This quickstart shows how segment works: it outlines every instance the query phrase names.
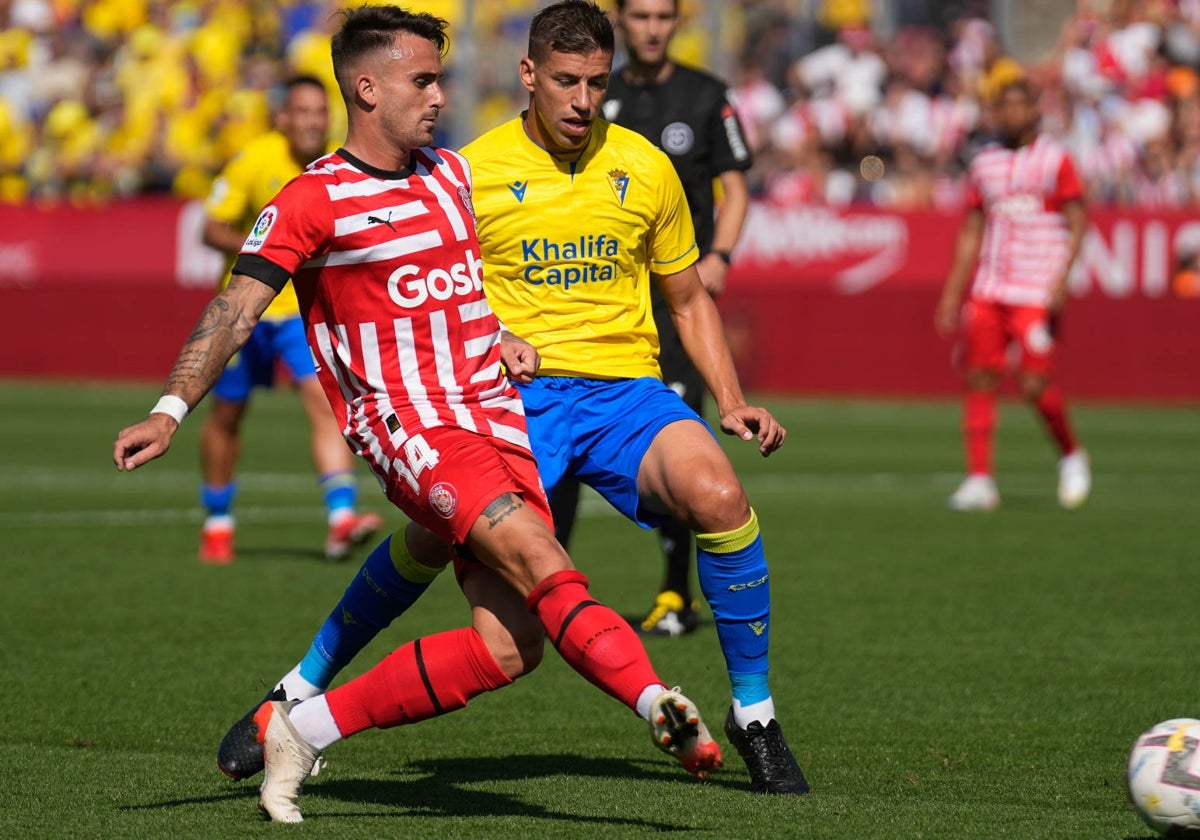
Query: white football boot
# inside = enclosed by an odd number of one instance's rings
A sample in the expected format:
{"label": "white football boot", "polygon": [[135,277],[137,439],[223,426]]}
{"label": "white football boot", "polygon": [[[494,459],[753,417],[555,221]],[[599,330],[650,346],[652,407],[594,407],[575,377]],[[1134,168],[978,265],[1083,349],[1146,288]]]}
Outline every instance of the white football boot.
{"label": "white football boot", "polygon": [[677,759],[688,772],[701,779],[707,778],[710,772],[721,767],[723,763],[721,751],[702,719],[695,704],[676,688],[661,692],[653,701],[650,710],[650,730],[652,741],[662,750]]}
{"label": "white football boot", "polygon": [[961,512],[980,511],[992,511],[1000,506],[1000,497],[995,483],[991,475],[981,474],[973,474],[968,476],[948,499],[948,507],[952,510]]}
{"label": "white football boot", "polygon": [[254,717],[263,747],[264,759],[264,778],[260,788],[260,806],[275,822],[296,823],[304,821],[296,801],[302,786],[310,775],[316,775],[324,764],[321,754],[300,736],[288,716],[288,711],[295,701],[271,701],[260,706]]}
{"label": "white football boot", "polygon": [[1058,499],[1061,506],[1067,509],[1076,509],[1083,505],[1090,493],[1091,485],[1091,475],[1089,458],[1085,450],[1077,448],[1071,453],[1061,458],[1058,463],[1059,480],[1058,487]]}

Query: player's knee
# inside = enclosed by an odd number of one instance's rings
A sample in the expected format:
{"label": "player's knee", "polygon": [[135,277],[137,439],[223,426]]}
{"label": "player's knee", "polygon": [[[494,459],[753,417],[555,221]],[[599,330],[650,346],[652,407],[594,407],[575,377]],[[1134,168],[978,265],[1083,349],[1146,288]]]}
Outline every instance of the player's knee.
{"label": "player's knee", "polygon": [[576,601],[586,596],[589,582],[584,574],[573,568],[568,568],[555,571],[540,578],[525,598],[526,606],[531,613],[537,614],[544,599],[551,595],[556,602],[563,598]]}
{"label": "player's knee", "polygon": [[1040,398],[1046,387],[1046,381],[1044,377],[1034,374],[1028,374],[1019,376],[1018,385],[1022,398],[1029,402],[1034,402]]}
{"label": "player's knee", "polygon": [[441,568],[450,562],[451,556],[448,548],[444,542],[432,532],[415,522],[410,521],[404,531],[405,544],[412,557],[419,563],[430,568]]}
{"label": "player's knee", "polygon": [[205,419],[206,429],[230,436],[237,436],[240,427],[240,423],[244,413],[244,404],[230,402],[218,399],[214,399],[208,414]]}
{"label": "player's knee", "polygon": [[990,370],[980,368],[969,370],[966,375],[966,382],[968,389],[976,391],[994,391],[998,385],[999,378],[997,374]]}
{"label": "player's knee", "polygon": [[745,523],[750,518],[750,504],[742,486],[730,470],[729,475],[714,475],[701,482],[697,493],[693,496],[688,515],[681,518],[695,530],[704,533],[721,533],[736,529]]}
{"label": "player's knee", "polygon": [[531,672],[541,663],[544,653],[545,633],[539,625],[519,634],[514,634],[514,650],[516,659],[510,663],[510,668],[504,672],[513,679]]}
{"label": "player's knee", "polygon": [[534,622],[516,627],[510,626],[505,628],[505,632],[489,632],[481,629],[480,634],[486,647],[498,666],[509,678],[514,680],[531,672],[541,663],[543,657],[545,635],[541,625]]}
{"label": "player's knee", "polygon": [[530,533],[517,550],[516,561],[518,568],[514,570],[514,576],[519,583],[516,587],[520,591],[528,593],[537,589],[548,579],[561,580],[559,574],[574,571],[568,554],[550,529],[545,529]]}

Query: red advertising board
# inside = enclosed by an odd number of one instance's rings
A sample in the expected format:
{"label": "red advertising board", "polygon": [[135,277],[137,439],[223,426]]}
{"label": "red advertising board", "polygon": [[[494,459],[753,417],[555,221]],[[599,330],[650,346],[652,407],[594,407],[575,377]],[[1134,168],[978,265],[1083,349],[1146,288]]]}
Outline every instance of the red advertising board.
{"label": "red advertising board", "polygon": [[[902,395],[933,395],[957,392],[959,381],[952,364],[954,345],[933,333],[933,311],[952,256],[960,215],[928,212],[899,213],[876,210],[754,204],[720,305],[746,387],[765,391]],[[1090,213],[1090,225],[1070,281],[1071,298],[1064,320],[1059,375],[1071,393],[1091,398],[1200,400],[1200,298],[1181,298],[1172,293],[1172,280],[1181,255],[1200,251],[1200,221],[1184,214],[1131,214],[1099,209]]]}
{"label": "red advertising board", "polygon": [[[747,388],[778,393],[933,395],[956,393],[959,383],[951,364],[952,344],[934,335],[933,306],[949,264],[960,217],[952,214],[797,206],[753,205],[720,307]],[[201,206],[163,199],[134,201],[93,208],[0,207],[0,374],[156,380],[163,377],[209,296],[222,268],[221,256],[199,244]],[[1060,373],[1071,394],[1093,398],[1200,400],[1200,299],[1177,297],[1170,288],[1179,254],[1200,250],[1200,220],[1183,214],[1134,214],[1095,210],[1071,284]]]}
{"label": "red advertising board", "polygon": [[120,379],[163,378],[216,284],[222,265],[222,256],[200,244],[201,206],[170,200],[145,200],[84,208],[64,206],[47,207],[0,207],[0,374]]}

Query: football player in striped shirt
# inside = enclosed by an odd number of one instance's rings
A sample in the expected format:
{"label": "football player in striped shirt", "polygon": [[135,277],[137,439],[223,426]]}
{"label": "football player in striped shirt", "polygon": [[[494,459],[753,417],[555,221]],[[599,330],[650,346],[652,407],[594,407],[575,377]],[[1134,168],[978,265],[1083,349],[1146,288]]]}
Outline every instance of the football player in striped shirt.
{"label": "football player in striped shirt", "polygon": [[[120,432],[112,454],[119,470],[133,470],[166,452],[181,421],[202,398],[289,278],[295,287],[322,385],[348,442],[375,472],[389,499],[413,521],[407,530],[382,542],[353,583],[352,606],[368,624],[379,599],[415,601],[456,547],[456,574],[472,609],[473,626],[415,640],[397,649],[373,669],[340,687],[298,702],[265,701],[252,716],[265,768],[259,803],[275,821],[299,822],[298,793],[328,745],[366,729],[409,724],[461,708],[474,696],[509,684],[539,662],[546,636],[574,670],[648,721],[655,743],[701,779],[721,764],[721,753],[690,700],[658,678],[634,629],[614,611],[589,597],[586,580],[554,537],[551,515],[529,444],[522,401],[512,382],[529,381],[539,365],[535,348],[504,333],[484,296],[468,166],[459,154],[429,146],[444,99],[441,86],[446,21],[392,6],[364,6],[347,11],[331,45],[334,69],[350,113],[344,147],[314,162],[262,210],[236,261],[230,283],[206,308],[169,376],[161,399],[146,419]],[[351,621],[337,629],[359,632]]]}
{"label": "football player in striped shirt", "polygon": [[1077,508],[1087,500],[1091,484],[1089,460],[1069,421],[1063,393],[1052,376],[1059,338],[1058,324],[1067,299],[1067,281],[1086,229],[1083,190],[1070,155],[1057,140],[1039,130],[1040,115],[1035,87],[1021,76],[998,90],[993,105],[1000,140],[984,147],[973,157],[968,173],[968,211],[957,240],[953,262],[935,313],[935,326],[946,337],[960,332],[966,383],[963,423],[967,476],[949,500],[950,509],[961,511],[995,510],[1001,500],[992,472],[997,390],[1006,371],[1010,347],[1016,352],[1016,380],[1022,396],[1037,412],[1058,449],[1058,500],[1065,509]]}

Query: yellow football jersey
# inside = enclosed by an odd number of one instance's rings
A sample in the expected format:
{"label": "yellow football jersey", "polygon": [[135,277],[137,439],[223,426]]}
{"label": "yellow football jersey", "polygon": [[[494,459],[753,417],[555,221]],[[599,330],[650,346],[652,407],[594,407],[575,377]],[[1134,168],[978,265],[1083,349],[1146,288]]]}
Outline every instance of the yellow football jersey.
{"label": "yellow football jersey", "polygon": [[472,167],[473,199],[485,273],[485,291],[490,304],[507,328],[536,347],[543,358],[540,374],[608,379],[661,376],[658,363],[659,341],[650,307],[651,272],[670,275],[691,266],[698,257],[695,235],[683,189],[668,157],[637,133],[596,119],[588,146],[578,161],[559,161],[528,137],[518,117],[481,136],[461,150]]}
{"label": "yellow football jersey", "polygon": [[[229,162],[215,180],[205,204],[206,214],[248,234],[260,212],[290,180],[300,174],[303,168],[293,160],[286,137],[277,131],[272,131],[248,143],[239,154]],[[263,314],[263,320],[276,320],[296,317],[300,311],[294,288],[289,281]],[[229,258],[221,285],[223,289],[228,282],[235,255]]]}

